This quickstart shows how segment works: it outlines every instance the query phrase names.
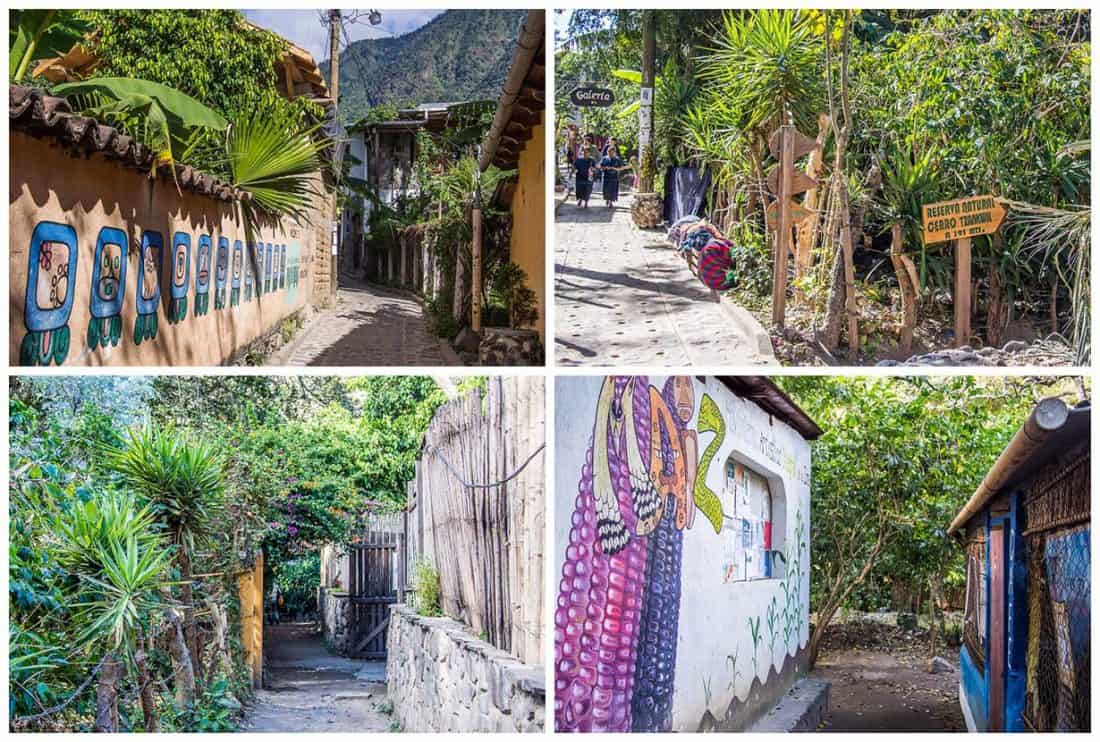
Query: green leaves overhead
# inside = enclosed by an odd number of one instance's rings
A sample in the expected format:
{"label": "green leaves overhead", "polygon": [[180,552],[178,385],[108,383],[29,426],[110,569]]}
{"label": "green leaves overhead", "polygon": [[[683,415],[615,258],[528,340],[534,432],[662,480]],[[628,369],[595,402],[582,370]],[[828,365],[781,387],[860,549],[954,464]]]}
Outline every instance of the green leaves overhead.
{"label": "green leaves overhead", "polygon": [[69,99],[75,109],[87,116],[119,128],[155,151],[157,155],[152,171],[160,164],[172,164],[180,159],[187,148],[206,133],[219,133],[225,130],[228,122],[217,112],[178,90],[150,81],[126,78],[96,78],[88,81],[61,84],[54,87],[53,93]]}
{"label": "green leaves overhead", "polygon": [[759,130],[765,136],[790,119],[804,131],[816,129],[816,115],[820,113],[823,85],[823,40],[815,31],[817,16],[809,11],[795,10],[760,10],[750,12],[726,11],[721,33],[714,38],[713,47],[700,59],[700,78],[736,101],[741,113],[743,128]]}
{"label": "green leaves overhead", "polygon": [[78,17],[74,10],[13,10],[9,11],[9,81],[15,83],[23,81],[30,69],[31,62],[65,54],[81,41],[91,26]]}
{"label": "green leaves overhead", "polygon": [[[317,177],[321,164],[321,153],[324,146],[313,138],[319,126],[302,127],[298,118],[291,116],[274,116],[271,111],[257,111],[234,118],[226,137],[226,156],[231,184],[249,194],[254,206],[271,215],[292,217],[304,222],[307,208],[318,191]],[[244,204],[246,212],[253,208],[252,204]]]}

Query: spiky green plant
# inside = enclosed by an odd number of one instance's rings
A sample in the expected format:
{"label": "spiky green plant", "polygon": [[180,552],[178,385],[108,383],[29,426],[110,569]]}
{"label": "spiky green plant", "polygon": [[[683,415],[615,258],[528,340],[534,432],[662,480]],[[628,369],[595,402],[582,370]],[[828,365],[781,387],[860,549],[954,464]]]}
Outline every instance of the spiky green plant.
{"label": "spiky green plant", "polygon": [[303,125],[297,114],[288,113],[277,115],[267,110],[258,110],[232,118],[226,134],[225,154],[230,183],[248,195],[241,205],[244,217],[255,224],[262,215],[294,218],[300,221],[308,221],[306,212],[315,196],[319,195],[318,176],[322,166],[322,151],[326,145],[314,138],[320,125]]}
{"label": "spiky green plant", "polygon": [[154,515],[165,524],[173,541],[191,552],[197,540],[204,538],[214,530],[224,511],[224,497],[226,484],[224,459],[212,445],[183,433],[147,426],[128,431],[121,449],[108,449],[104,452],[107,466],[118,474],[122,482],[147,500]]}
{"label": "spiky green plant", "polygon": [[904,243],[920,245],[920,281],[922,289],[926,284],[928,271],[927,248],[924,244],[922,234],[922,205],[940,200],[942,192],[942,182],[936,151],[931,149],[919,154],[912,153],[909,148],[894,144],[880,161],[882,186],[873,207],[882,222],[888,226],[897,223],[901,224]]}
{"label": "spiky green plant", "polygon": [[815,15],[803,10],[761,10],[748,12],[731,10],[725,13],[722,27],[715,38],[715,47],[700,59],[700,73],[703,80],[720,88],[737,101],[743,116],[742,128],[755,130],[766,136],[784,123],[794,123],[804,131],[812,131],[823,100],[822,39],[815,31]]}

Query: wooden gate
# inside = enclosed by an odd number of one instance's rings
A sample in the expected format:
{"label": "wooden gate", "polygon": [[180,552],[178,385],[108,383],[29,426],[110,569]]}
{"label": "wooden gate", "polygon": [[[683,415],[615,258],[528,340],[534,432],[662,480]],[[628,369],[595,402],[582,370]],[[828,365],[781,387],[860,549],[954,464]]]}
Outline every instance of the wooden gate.
{"label": "wooden gate", "polygon": [[398,602],[395,574],[398,567],[398,533],[371,531],[366,533],[363,539],[349,546],[349,596],[351,607],[352,657],[367,659],[385,659],[387,631],[390,618],[390,605]]}

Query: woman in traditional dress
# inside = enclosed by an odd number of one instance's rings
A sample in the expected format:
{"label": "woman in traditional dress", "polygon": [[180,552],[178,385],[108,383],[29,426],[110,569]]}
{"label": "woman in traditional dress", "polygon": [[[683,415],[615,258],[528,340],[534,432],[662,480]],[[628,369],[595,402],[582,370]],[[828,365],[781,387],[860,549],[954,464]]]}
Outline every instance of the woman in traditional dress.
{"label": "woman in traditional dress", "polygon": [[621,171],[629,170],[630,166],[624,163],[618,154],[617,146],[613,145],[608,148],[607,153],[599,163],[599,168],[603,173],[603,197],[608,208],[613,208],[619,196],[619,175]]}

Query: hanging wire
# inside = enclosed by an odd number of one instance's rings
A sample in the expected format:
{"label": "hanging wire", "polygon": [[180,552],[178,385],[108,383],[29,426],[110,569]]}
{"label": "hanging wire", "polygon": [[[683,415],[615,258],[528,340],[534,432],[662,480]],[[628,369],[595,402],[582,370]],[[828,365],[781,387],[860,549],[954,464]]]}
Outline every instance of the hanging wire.
{"label": "hanging wire", "polygon": [[494,482],[486,484],[473,483],[466,480],[463,477],[442,453],[438,447],[433,447],[425,451],[428,456],[436,456],[443,462],[446,467],[464,486],[474,489],[489,489],[503,485],[518,476],[545,447],[545,443],[542,443],[530,454],[520,467],[504,479]]}

